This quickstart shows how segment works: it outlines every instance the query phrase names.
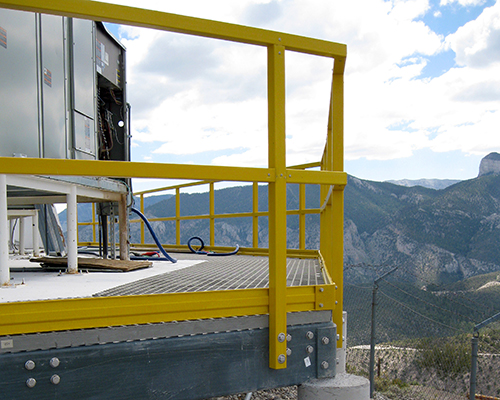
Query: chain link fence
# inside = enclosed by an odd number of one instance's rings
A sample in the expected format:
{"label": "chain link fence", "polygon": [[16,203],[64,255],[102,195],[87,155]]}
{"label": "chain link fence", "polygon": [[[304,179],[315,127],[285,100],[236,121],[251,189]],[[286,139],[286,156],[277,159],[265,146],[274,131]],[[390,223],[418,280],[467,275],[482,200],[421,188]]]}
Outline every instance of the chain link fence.
{"label": "chain link fence", "polygon": [[[457,290],[453,285],[443,286],[425,282],[403,269],[398,269],[385,278],[378,280],[375,310],[374,399],[434,399],[439,400],[468,399],[470,384],[471,358],[471,343],[474,326],[500,311],[500,282],[492,290],[479,293],[465,290]],[[374,281],[392,268],[362,265],[345,266],[344,307],[348,314],[347,331],[347,373],[370,377],[370,352]],[[480,331],[478,357],[476,398],[500,398],[500,324],[494,323]]]}

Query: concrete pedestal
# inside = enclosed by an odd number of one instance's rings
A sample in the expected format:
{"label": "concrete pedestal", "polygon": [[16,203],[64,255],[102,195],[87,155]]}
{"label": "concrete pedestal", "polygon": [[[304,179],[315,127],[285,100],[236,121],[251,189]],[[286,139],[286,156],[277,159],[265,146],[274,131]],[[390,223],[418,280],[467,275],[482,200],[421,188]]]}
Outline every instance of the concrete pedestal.
{"label": "concrete pedestal", "polygon": [[298,390],[298,400],[369,400],[370,398],[369,394],[370,384],[366,378],[344,373],[337,373],[335,378],[312,380],[301,385]]}

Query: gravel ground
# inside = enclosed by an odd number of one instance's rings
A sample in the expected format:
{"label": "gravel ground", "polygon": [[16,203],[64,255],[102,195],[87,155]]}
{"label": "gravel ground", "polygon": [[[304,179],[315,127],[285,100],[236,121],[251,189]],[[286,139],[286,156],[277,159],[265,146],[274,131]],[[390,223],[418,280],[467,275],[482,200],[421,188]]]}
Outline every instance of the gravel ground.
{"label": "gravel ground", "polygon": [[[251,400],[297,400],[297,386],[286,387],[266,390],[257,391],[252,393]],[[246,392],[241,394],[233,395],[222,397],[217,397],[208,400],[244,400],[246,396]]]}

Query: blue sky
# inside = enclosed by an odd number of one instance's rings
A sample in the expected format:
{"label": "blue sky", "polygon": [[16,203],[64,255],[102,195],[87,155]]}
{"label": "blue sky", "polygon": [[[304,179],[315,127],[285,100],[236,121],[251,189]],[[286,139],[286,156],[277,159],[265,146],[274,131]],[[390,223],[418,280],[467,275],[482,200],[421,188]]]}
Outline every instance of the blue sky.
{"label": "blue sky", "polygon": [[[477,176],[480,159],[492,151],[500,151],[500,4],[493,0],[351,0],[240,0],[186,1],[154,0],[134,1],[116,0],[122,4],[282,31],[348,44],[345,80],[345,171],[361,178],[374,180],[434,178],[449,179],[469,179]],[[129,101],[132,105],[133,160],[142,161],[251,166],[265,166],[267,162],[267,135],[265,50],[250,46],[129,27],[109,26],[127,48]],[[287,52],[287,160],[289,165],[320,160],[326,130],[328,100],[332,65],[330,60]]]}

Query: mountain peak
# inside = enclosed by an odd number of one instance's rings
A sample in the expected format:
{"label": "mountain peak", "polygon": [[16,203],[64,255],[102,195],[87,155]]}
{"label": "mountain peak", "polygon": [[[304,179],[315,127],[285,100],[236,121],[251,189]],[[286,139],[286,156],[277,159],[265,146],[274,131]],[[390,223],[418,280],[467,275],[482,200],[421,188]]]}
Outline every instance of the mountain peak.
{"label": "mountain peak", "polygon": [[496,152],[492,152],[483,158],[481,161],[479,169],[479,176],[491,174],[500,174],[500,154]]}

